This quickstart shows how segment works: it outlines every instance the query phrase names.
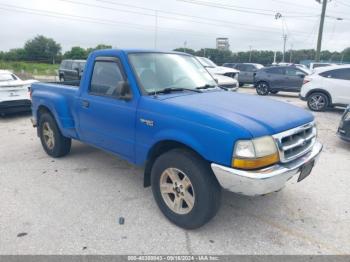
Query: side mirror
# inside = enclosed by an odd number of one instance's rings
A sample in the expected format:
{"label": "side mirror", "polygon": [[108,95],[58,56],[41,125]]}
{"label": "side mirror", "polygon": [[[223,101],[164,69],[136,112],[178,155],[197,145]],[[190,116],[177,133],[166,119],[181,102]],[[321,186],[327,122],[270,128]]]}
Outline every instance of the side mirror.
{"label": "side mirror", "polygon": [[117,97],[122,100],[128,101],[132,99],[131,89],[128,82],[127,81],[123,81],[119,83],[117,87]]}

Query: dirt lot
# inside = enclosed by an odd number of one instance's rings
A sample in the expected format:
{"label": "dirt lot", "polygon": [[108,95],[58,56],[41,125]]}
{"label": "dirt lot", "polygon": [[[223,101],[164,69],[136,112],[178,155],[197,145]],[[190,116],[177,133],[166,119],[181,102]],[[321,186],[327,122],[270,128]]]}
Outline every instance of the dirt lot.
{"label": "dirt lot", "polygon": [[[185,254],[350,254],[350,146],[335,136],[342,110],[333,110],[329,112],[315,114],[319,132],[319,139],[324,145],[324,150],[311,176],[301,183],[291,185],[280,192],[257,198],[244,197],[228,192],[224,192],[222,207],[218,214],[210,223],[195,231],[186,231],[171,224],[159,211],[149,188],[144,189],[142,185],[142,169],[136,168],[122,160],[89,146],[74,141],[71,154],[61,159],[52,159],[45,154],[37,137],[35,129],[31,127],[28,114],[9,116],[0,119],[0,254]],[[305,102],[300,101],[296,95],[283,94],[270,97],[306,108]],[[242,88],[239,92],[255,93],[253,89]],[[125,217],[125,224],[119,225],[119,217]]]}

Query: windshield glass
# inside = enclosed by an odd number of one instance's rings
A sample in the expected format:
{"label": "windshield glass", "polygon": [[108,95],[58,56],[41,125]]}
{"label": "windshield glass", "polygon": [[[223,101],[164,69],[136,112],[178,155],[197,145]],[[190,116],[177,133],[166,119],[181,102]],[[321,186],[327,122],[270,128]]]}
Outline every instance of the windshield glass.
{"label": "windshield glass", "polygon": [[207,85],[212,86],[216,86],[216,82],[206,70],[194,57],[186,55],[177,54],[155,53],[135,53],[133,54],[129,54],[129,60],[133,67],[139,81],[141,85],[147,93],[152,93],[161,91],[167,88],[180,88],[196,90],[198,87],[202,87]]}
{"label": "windshield glass", "polygon": [[9,81],[16,80],[16,78],[13,74],[5,73],[0,73],[0,81]]}

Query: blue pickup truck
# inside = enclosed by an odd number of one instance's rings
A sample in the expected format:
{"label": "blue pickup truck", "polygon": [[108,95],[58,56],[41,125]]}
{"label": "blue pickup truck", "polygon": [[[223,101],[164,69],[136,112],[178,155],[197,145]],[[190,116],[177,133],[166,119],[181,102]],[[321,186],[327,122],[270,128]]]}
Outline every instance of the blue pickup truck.
{"label": "blue pickup truck", "polygon": [[153,195],[160,209],[169,220],[181,227],[188,229],[198,228],[213,218],[219,208],[222,188],[240,194],[251,196],[262,195],[281,190],[288,181],[299,182],[309,175],[323,146],[317,141],[317,132],[313,116],[308,112],[288,104],[260,97],[226,91],[217,86],[216,82],[195,57],[182,53],[138,50],[102,50],[90,53],[80,83],[34,83],[31,89],[33,121],[45,152],[53,157],[61,157],[69,153],[72,139],[76,139],[116,155],[144,168],[144,186],[152,186]]}

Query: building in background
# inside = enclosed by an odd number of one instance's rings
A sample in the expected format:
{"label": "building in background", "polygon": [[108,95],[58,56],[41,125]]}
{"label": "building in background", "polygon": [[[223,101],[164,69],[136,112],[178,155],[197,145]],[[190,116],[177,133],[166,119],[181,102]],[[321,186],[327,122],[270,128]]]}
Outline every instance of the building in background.
{"label": "building in background", "polygon": [[216,48],[219,50],[229,50],[230,45],[229,44],[229,38],[216,38]]}

